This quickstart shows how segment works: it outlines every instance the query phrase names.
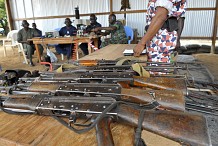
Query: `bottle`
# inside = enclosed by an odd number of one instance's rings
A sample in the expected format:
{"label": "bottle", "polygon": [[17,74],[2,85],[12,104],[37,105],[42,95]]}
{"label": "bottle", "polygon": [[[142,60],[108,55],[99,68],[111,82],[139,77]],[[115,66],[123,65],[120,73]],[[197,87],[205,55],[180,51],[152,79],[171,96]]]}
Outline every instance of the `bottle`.
{"label": "bottle", "polygon": [[78,5],[76,8],[75,6],[75,15],[76,19],[80,19],[79,9]]}

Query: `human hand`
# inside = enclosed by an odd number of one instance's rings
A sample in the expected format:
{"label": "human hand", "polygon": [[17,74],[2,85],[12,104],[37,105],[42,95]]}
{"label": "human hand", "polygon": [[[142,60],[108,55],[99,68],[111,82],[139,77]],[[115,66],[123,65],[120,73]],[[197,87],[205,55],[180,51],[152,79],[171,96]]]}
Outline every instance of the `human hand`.
{"label": "human hand", "polygon": [[26,44],[30,45],[31,42],[30,41],[26,41]]}
{"label": "human hand", "polygon": [[99,31],[99,28],[95,28],[93,29],[91,30],[95,32]]}
{"label": "human hand", "polygon": [[94,32],[90,32],[89,36],[95,36],[96,34]]}
{"label": "human hand", "polygon": [[139,44],[136,45],[133,50],[134,54],[135,57],[141,56],[140,55],[144,49],[145,47],[145,45],[139,43]]}

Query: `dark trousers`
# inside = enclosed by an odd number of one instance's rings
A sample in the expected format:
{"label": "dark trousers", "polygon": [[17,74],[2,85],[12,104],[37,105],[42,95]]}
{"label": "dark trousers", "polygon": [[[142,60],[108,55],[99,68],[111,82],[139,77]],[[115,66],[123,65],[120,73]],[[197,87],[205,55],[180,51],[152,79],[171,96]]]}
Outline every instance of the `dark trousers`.
{"label": "dark trousers", "polygon": [[88,55],[89,54],[88,49],[88,44],[86,43],[82,43],[82,45],[81,43],[79,47],[81,48],[82,52],[83,50],[84,55]]}
{"label": "dark trousers", "polygon": [[60,44],[56,46],[55,45],[56,52],[59,54],[67,55],[67,59],[69,60],[72,56],[72,52],[73,54],[72,49],[74,46],[74,44]]}
{"label": "dark trousers", "polygon": [[[84,55],[88,55],[89,54],[88,49],[88,44],[87,43],[84,43],[80,44],[79,48],[80,47],[84,54]],[[100,48],[101,42],[100,38],[99,40],[98,38],[98,48]],[[91,43],[94,45],[94,42]]]}

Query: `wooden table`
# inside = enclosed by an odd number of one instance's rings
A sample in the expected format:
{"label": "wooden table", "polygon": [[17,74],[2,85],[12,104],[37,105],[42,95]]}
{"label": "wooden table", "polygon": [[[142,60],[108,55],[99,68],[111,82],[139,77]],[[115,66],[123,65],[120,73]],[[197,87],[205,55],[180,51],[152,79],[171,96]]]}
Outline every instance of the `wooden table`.
{"label": "wooden table", "polygon": [[[0,146],[25,146],[29,145],[40,146],[97,146],[96,138],[94,129],[84,134],[77,134],[71,131],[62,125],[54,119],[50,117],[33,115],[10,115],[0,111]],[[116,146],[133,146],[134,136],[134,128],[124,124],[112,123],[111,128],[112,133],[115,145]],[[122,52],[127,48],[131,49],[136,45],[110,45],[80,59],[115,59],[122,56]],[[147,131],[143,130],[142,137],[146,141],[147,146],[180,146],[180,144],[155,134],[151,133]]]}
{"label": "wooden table", "polygon": [[[38,44],[46,45],[49,44],[72,44],[72,43],[74,44],[74,48],[72,48],[74,52],[76,52],[77,53],[73,53],[73,60],[77,60],[79,57],[78,53],[79,43],[88,43],[88,44],[93,41],[94,41],[94,45],[98,48],[98,38],[97,36],[89,37],[80,37],[74,36],[72,37],[67,37],[51,38],[41,38],[37,37],[30,39],[29,40],[33,41],[33,45],[34,43],[36,49],[37,55],[39,62],[41,62],[41,57],[39,51]],[[90,55],[94,50],[89,46],[91,45],[88,45],[88,50]]]}
{"label": "wooden table", "polygon": [[[90,60],[101,59],[110,60],[114,60],[116,59],[124,56],[123,53],[125,49],[130,49],[130,50],[134,48],[137,45],[135,44],[111,44],[113,45],[109,45],[94,52],[88,55],[81,58],[79,59],[82,60]],[[140,56],[141,59],[147,60],[147,56],[143,55],[145,56]]]}

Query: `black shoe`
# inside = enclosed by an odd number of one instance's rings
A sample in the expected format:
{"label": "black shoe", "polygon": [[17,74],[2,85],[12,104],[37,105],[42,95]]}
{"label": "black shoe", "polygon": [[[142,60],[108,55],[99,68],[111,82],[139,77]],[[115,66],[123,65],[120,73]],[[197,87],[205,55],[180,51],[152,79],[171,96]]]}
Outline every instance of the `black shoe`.
{"label": "black shoe", "polygon": [[31,63],[30,61],[30,65],[31,67],[35,66],[32,61]]}

